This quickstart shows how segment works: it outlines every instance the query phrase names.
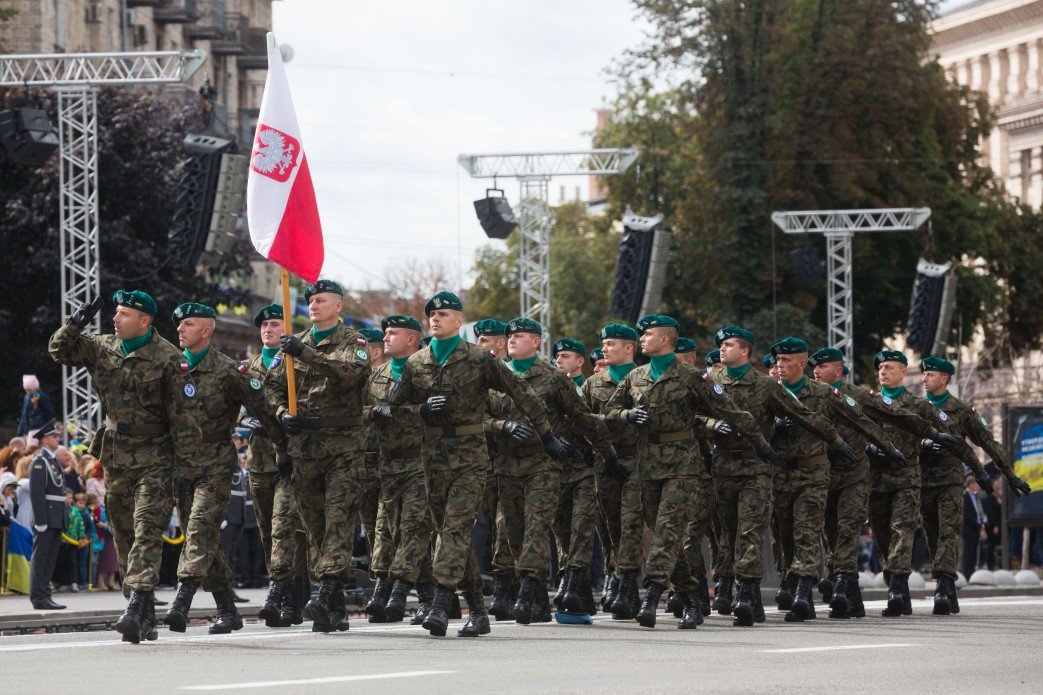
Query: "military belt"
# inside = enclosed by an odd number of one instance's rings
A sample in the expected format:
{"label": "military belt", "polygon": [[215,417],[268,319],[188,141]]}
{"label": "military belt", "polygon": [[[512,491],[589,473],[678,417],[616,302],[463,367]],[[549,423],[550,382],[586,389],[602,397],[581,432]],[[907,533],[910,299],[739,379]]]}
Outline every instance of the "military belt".
{"label": "military belt", "polygon": [[63,495],[45,495],[45,499],[49,501],[64,502],[66,501],[66,497]]}
{"label": "military belt", "polygon": [[784,460],[786,470],[795,470],[800,469],[813,468],[829,464],[829,459],[827,454],[823,453],[818,455],[802,459],[794,458],[788,458]]}
{"label": "military belt", "polygon": [[641,434],[642,441],[655,444],[661,444],[679,442],[694,438],[694,432],[690,430]]}
{"label": "military belt", "polygon": [[517,447],[508,446],[507,448],[512,455],[518,457],[524,457],[531,456],[536,454],[545,453],[545,450],[541,443],[536,445],[532,445]]}
{"label": "military belt", "polygon": [[221,431],[204,434],[201,439],[202,443],[214,443],[231,442],[231,435],[229,432]]}
{"label": "military belt", "polygon": [[123,435],[130,436],[164,435],[168,433],[169,429],[167,425],[163,424],[142,424],[118,423],[113,420],[107,418],[105,424],[107,430]]}
{"label": "military belt", "polygon": [[363,419],[360,415],[355,417],[307,417],[301,418],[301,424],[304,429],[315,429],[337,427],[359,427],[363,425]]}
{"label": "military belt", "polygon": [[413,448],[401,449],[396,449],[386,450],[383,452],[386,459],[391,460],[398,460],[417,457],[421,455],[422,451],[422,447],[411,447]]}
{"label": "military belt", "polygon": [[920,460],[921,465],[928,468],[932,468],[949,465],[950,466],[954,465],[962,467],[962,462],[956,456],[931,456],[921,455]]}
{"label": "military belt", "polygon": [[246,491],[244,490],[232,490],[230,494],[235,497],[242,497],[246,495]]}
{"label": "military belt", "polygon": [[425,432],[428,436],[445,437],[458,437],[484,433],[484,426],[481,424],[473,424],[454,427],[450,426],[440,427],[426,427]]}

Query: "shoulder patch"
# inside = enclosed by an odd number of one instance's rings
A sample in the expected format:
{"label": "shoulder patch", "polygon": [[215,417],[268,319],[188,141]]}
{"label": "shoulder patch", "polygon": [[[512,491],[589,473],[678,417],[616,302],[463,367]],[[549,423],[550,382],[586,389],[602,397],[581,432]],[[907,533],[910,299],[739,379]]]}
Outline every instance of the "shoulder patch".
{"label": "shoulder patch", "polygon": [[841,396],[841,392],[839,388],[835,388],[832,390],[834,396],[839,397]]}
{"label": "shoulder patch", "polygon": [[189,364],[186,362],[182,362],[179,364],[179,368],[181,372],[186,373],[190,371]]}
{"label": "shoulder patch", "polygon": [[889,397],[883,396],[882,398],[882,402],[886,405],[890,405],[894,402]]}
{"label": "shoulder patch", "polygon": [[367,345],[367,340],[363,337],[361,337],[356,340],[357,345],[363,346]]}
{"label": "shoulder patch", "polygon": [[845,401],[850,407],[854,407],[856,406],[856,402],[855,401],[852,397],[848,396],[846,398],[845,396]]}
{"label": "shoulder patch", "polygon": [[879,395],[875,390],[871,389],[868,392],[871,397],[875,397]]}
{"label": "shoulder patch", "polygon": [[938,416],[941,421],[944,422],[948,421],[949,418],[946,412],[942,411],[938,411]]}
{"label": "shoulder patch", "polygon": [[713,386],[713,391],[719,395],[723,395],[723,389],[720,385],[715,383]]}
{"label": "shoulder patch", "polygon": [[356,356],[360,359],[364,359],[368,360],[368,355],[365,350],[364,350],[360,348],[356,350]]}
{"label": "shoulder patch", "polygon": [[261,381],[255,378],[251,378],[249,382],[250,386],[255,390],[260,390],[262,387]]}
{"label": "shoulder patch", "polygon": [[580,385],[576,385],[575,388],[576,392],[578,396],[582,397],[583,395],[582,387]]}
{"label": "shoulder patch", "polygon": [[987,423],[984,417],[980,415],[977,418],[981,425],[987,427]]}
{"label": "shoulder patch", "polygon": [[248,369],[246,365],[240,363],[237,367],[238,370],[240,374],[246,374]]}
{"label": "shoulder patch", "polygon": [[710,375],[704,372],[702,375],[702,380],[705,382],[710,380]]}
{"label": "shoulder patch", "polygon": [[282,353],[278,353],[272,360],[269,366],[269,370],[274,369],[282,362]]}
{"label": "shoulder patch", "polygon": [[490,357],[496,358],[496,354],[494,350],[488,350],[486,354]]}
{"label": "shoulder patch", "polygon": [[187,383],[184,387],[184,393],[186,397],[191,398],[196,395],[196,389],[193,383]]}

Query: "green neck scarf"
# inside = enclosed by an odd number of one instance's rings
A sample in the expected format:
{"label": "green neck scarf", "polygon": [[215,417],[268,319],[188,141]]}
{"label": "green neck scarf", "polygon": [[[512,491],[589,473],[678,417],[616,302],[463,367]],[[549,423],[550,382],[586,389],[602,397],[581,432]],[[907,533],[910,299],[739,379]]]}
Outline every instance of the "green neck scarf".
{"label": "green neck scarf", "polygon": [[150,341],[154,333],[154,329],[150,327],[147,333],[137,338],[128,340],[121,340],[121,349],[125,356],[128,356],[136,350],[145,345]]}
{"label": "green neck scarf", "polygon": [[624,364],[608,366],[608,371],[612,380],[617,384],[621,382],[636,366],[636,364],[632,362]]}
{"label": "green neck scarf", "polygon": [[950,394],[947,390],[942,393],[943,394],[935,395],[929,392],[925,393],[926,398],[936,409],[941,407],[948,401]]}
{"label": "green neck scarf", "polygon": [[339,324],[339,323],[330,328],[320,331],[313,325],[311,329],[311,334],[316,345],[320,344],[335,331]]}
{"label": "green neck scarf", "polygon": [[585,379],[585,377],[581,374],[574,377],[573,378],[574,383],[576,383],[576,385],[582,386],[583,383]]}
{"label": "green neck scarf", "polygon": [[197,365],[204,359],[209,350],[209,346],[198,353],[191,353],[187,348],[182,351],[189,365],[190,370],[194,370]]}
{"label": "green neck scarf", "polygon": [[830,385],[835,389],[841,389],[845,381],[841,380],[839,381],[834,382]]}
{"label": "green neck scarf", "polygon": [[795,396],[803,388],[807,381],[807,377],[803,376],[798,382],[790,383],[782,380],[782,385]]}
{"label": "green neck scarf", "polygon": [[734,367],[726,366],[725,368],[728,375],[730,377],[737,380],[742,378],[750,370],[751,363],[748,362],[738,367]]}
{"label": "green neck scarf", "polygon": [[534,355],[529,358],[523,359],[512,359],[509,364],[512,370],[520,376],[525,375],[537,359],[537,355]]}
{"label": "green neck scarf", "polygon": [[402,370],[408,359],[408,357],[402,357],[400,358],[391,358],[390,362],[391,366],[391,371],[394,378],[397,381],[401,379]]}
{"label": "green neck scarf", "polygon": [[906,388],[903,386],[899,386],[894,388],[883,386],[881,388],[881,392],[883,396],[891,399],[895,399],[905,392]]}
{"label": "green neck scarf", "polygon": [[444,365],[448,358],[460,343],[461,339],[458,334],[452,337],[443,339],[433,338],[430,344],[431,350],[440,366]]}
{"label": "green neck scarf", "polygon": [[670,366],[676,359],[676,353],[670,352],[665,354],[652,357],[649,364],[651,374],[653,381],[657,381],[660,377]]}
{"label": "green neck scarf", "polygon": [[262,364],[265,369],[269,369],[274,356],[280,351],[280,347],[270,347],[263,346],[261,352]]}

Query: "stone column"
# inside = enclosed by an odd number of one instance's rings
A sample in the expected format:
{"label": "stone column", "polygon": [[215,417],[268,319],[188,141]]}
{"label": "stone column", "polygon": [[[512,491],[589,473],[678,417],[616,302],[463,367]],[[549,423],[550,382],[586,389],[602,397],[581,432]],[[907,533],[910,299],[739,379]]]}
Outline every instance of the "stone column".
{"label": "stone column", "polygon": [[999,105],[1006,92],[1006,83],[1004,69],[1006,66],[1006,50],[1001,50],[988,55],[989,72],[988,81],[988,94],[990,102],[993,106]]}
{"label": "stone column", "polygon": [[1026,43],[1026,65],[1025,88],[1026,92],[1030,94],[1035,93],[1040,87],[1040,41],[1036,39]]}
{"label": "stone column", "polygon": [[1034,208],[1038,210],[1043,204],[1043,147],[1034,147],[1030,149],[1029,164],[1029,180],[1028,193],[1026,197],[1026,202]]}
{"label": "stone column", "polygon": [[1020,45],[1012,46],[1007,49],[1008,63],[1007,85],[1006,87],[1008,102],[1012,103],[1018,99],[1024,92],[1023,70],[1026,61],[1023,58],[1023,53],[1025,49],[1024,43]]}
{"label": "stone column", "polygon": [[972,90],[985,91],[985,81],[988,68],[986,56],[985,56],[970,59],[970,76],[969,85]]}

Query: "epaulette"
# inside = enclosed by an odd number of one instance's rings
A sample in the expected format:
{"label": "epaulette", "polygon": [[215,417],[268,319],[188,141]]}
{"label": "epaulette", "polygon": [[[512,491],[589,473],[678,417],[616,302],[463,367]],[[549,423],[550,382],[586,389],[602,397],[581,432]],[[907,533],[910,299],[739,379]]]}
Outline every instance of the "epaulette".
{"label": "epaulette", "polygon": [[179,368],[182,373],[186,373],[190,371],[189,363],[185,362],[180,362],[179,364]]}

